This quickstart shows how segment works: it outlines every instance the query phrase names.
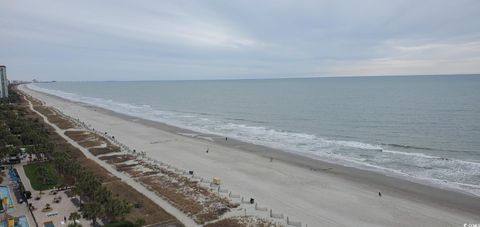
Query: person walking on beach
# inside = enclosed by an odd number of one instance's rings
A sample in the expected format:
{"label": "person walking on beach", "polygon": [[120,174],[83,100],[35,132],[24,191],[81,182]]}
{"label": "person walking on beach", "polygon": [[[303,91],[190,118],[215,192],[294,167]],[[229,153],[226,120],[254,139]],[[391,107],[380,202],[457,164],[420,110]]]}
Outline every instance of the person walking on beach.
{"label": "person walking on beach", "polygon": [[378,192],[378,196],[381,197],[382,195],[382,193],[380,192]]}
{"label": "person walking on beach", "polygon": [[207,148],[206,152],[208,155],[209,149],[209,148]]}
{"label": "person walking on beach", "polygon": [[227,139],[229,138],[225,137],[225,141],[229,140]]}

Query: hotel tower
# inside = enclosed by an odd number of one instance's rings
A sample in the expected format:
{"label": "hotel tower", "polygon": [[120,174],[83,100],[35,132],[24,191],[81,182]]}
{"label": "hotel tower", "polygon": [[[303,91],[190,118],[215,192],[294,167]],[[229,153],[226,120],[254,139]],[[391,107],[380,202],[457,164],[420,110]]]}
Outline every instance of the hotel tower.
{"label": "hotel tower", "polygon": [[8,97],[8,82],[6,72],[6,66],[0,65],[0,98]]}

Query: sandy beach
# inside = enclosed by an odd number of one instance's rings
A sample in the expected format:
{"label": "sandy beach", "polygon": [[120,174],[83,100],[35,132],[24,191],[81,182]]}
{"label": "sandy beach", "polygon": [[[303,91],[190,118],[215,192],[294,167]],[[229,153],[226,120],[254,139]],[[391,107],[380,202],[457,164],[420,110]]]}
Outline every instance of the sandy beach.
{"label": "sandy beach", "polygon": [[28,89],[24,86],[20,86],[21,90],[45,102],[47,106],[51,106],[74,118],[79,119],[97,130],[107,132],[126,145],[139,151],[145,151],[148,156],[181,168],[193,171],[197,174],[206,178],[220,177],[222,186],[247,198],[253,198],[261,205],[310,226],[462,226],[466,223],[480,223],[480,198],[453,191],[449,191],[382,175],[378,173],[340,166],[230,139],[219,136],[205,135],[159,123],[127,116],[84,104],[72,102]]}

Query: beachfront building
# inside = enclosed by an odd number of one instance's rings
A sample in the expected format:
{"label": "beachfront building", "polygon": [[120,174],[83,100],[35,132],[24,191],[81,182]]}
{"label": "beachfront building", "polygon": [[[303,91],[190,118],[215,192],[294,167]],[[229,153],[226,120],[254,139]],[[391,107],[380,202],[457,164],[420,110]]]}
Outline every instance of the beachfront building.
{"label": "beachfront building", "polygon": [[2,65],[0,65],[0,98],[8,97],[8,82],[6,74],[6,66]]}

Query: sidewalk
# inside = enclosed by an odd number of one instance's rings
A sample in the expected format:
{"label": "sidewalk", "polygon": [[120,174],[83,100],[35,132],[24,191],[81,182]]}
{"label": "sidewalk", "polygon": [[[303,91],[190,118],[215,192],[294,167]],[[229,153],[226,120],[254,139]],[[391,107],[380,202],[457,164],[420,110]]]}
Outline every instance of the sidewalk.
{"label": "sidewalk", "polygon": [[[8,189],[13,202],[13,211],[7,213],[10,215],[16,217],[25,216],[27,220],[29,227],[36,227],[34,220],[25,202],[20,203],[18,202],[21,197],[22,201],[21,195],[15,193],[15,190],[14,185],[17,183],[12,182],[11,178],[8,175],[8,169],[5,170],[7,177],[4,178],[3,186],[4,185],[6,185]],[[23,170],[22,164],[18,164],[14,166],[14,168]],[[23,184],[23,179],[21,179]]]}

